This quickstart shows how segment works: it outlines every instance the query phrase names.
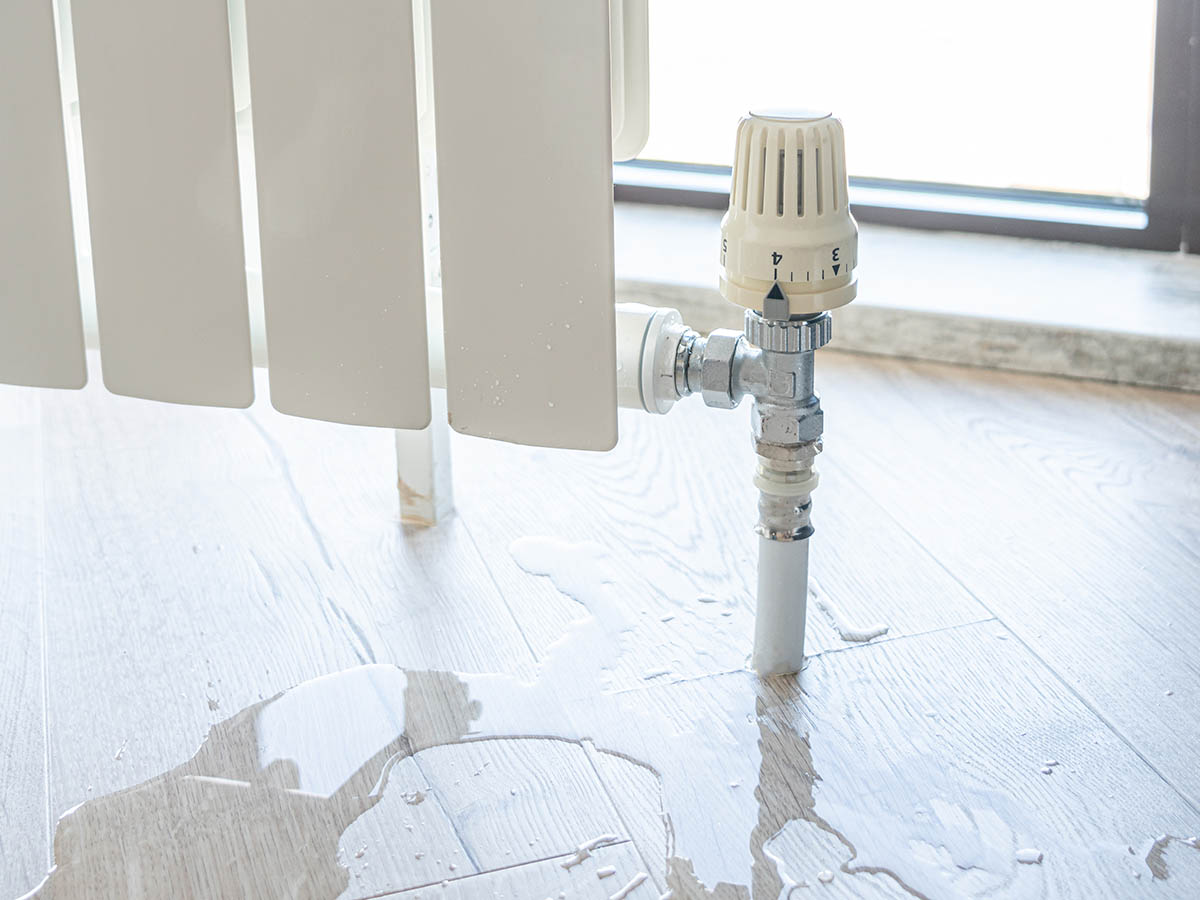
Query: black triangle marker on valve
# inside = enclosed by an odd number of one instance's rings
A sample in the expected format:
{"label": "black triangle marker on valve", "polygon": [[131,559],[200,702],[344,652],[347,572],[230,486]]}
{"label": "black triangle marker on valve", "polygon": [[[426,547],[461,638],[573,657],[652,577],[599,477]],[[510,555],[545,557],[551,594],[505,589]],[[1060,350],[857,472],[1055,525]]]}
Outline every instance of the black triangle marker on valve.
{"label": "black triangle marker on valve", "polygon": [[784,320],[790,318],[790,303],[786,295],[783,291],[778,281],[776,281],[764,299],[763,306],[763,315],[769,319]]}

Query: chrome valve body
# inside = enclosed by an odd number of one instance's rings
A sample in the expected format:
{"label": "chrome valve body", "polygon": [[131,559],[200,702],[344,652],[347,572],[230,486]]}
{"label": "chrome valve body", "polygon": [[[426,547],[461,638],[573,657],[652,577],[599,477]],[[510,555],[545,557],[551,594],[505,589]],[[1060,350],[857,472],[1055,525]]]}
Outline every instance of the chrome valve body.
{"label": "chrome valve body", "polygon": [[752,398],[752,437],[759,462],[754,481],[760,492],[758,534],[771,540],[784,541],[805,539],[813,532],[809,519],[810,495],[818,480],[812,465],[821,448],[823,413],[813,386],[813,352],[831,339],[831,321],[828,313],[777,320],[768,319],[755,310],[746,310],[744,331],[717,330],[704,337],[689,329],[683,333],[676,352],[675,385],[679,397],[700,393],[707,406],[734,409],[746,395]]}

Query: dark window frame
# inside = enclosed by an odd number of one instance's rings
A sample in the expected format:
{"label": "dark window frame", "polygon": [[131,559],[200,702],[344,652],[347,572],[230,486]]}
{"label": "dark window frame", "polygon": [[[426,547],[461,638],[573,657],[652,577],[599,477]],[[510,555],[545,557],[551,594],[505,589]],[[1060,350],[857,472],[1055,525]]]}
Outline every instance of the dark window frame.
{"label": "dark window frame", "polygon": [[[1150,156],[1150,196],[1143,202],[1088,195],[981,188],[851,177],[851,202],[858,221],[925,229],[964,231],[1135,248],[1200,253],[1200,0],[1158,0],[1156,13]],[[615,199],[622,201],[722,209],[728,205],[728,167],[702,166],[636,161],[615,166]]]}

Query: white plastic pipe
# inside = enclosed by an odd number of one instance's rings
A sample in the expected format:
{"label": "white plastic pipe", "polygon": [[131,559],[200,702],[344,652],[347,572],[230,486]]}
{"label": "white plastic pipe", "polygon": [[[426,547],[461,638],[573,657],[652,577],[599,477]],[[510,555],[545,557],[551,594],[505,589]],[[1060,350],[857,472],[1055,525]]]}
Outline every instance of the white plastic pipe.
{"label": "white plastic pipe", "polygon": [[809,540],[775,541],[760,536],[755,637],[752,666],[761,675],[780,675],[798,672],[802,668],[806,617],[809,550]]}

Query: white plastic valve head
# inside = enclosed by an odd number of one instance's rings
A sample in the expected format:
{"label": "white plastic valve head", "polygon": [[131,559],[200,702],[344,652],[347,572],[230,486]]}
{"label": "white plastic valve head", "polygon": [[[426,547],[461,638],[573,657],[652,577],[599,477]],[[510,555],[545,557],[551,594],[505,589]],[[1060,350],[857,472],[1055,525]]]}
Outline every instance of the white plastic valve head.
{"label": "white plastic valve head", "polygon": [[787,319],[790,315],[818,313],[845,305],[855,298],[858,230],[849,209],[844,134],[840,121],[824,111],[764,109],[752,111],[738,123],[729,209],[722,221],[720,292],[734,304],[761,311],[769,319]]}

